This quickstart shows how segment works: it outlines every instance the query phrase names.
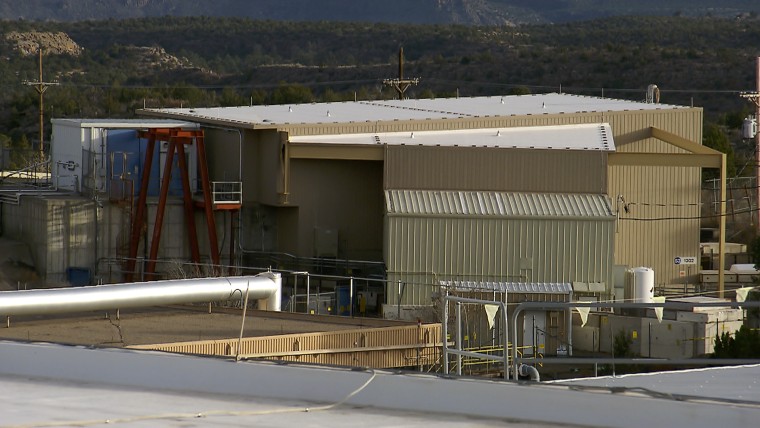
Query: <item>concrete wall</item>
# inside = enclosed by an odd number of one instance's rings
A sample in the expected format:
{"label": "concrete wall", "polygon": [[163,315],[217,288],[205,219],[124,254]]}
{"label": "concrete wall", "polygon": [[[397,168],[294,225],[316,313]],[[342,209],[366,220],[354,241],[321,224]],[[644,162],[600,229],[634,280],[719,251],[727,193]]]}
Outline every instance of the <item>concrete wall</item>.
{"label": "concrete wall", "polygon": [[3,233],[5,237],[24,242],[29,245],[36,271],[48,283],[65,283],[68,268],[93,269],[99,256],[99,250],[96,245],[96,219],[102,222],[102,210],[96,207],[95,202],[85,198],[42,198],[29,196],[22,197],[19,205],[3,204]]}
{"label": "concrete wall", "polygon": [[[36,271],[40,278],[49,285],[60,284],[67,282],[67,268],[88,269],[92,282],[122,282],[122,262],[116,259],[127,257],[131,230],[129,222],[131,217],[129,208],[119,204],[97,203],[85,197],[30,197],[22,197],[19,205],[3,204],[3,237],[26,243],[30,250]],[[175,274],[181,263],[168,261],[190,261],[189,243],[182,201],[177,199],[170,199],[166,206],[158,256],[164,262],[157,264],[157,271],[167,275]],[[202,262],[210,263],[208,232],[203,211],[195,211],[195,221]],[[223,243],[228,243],[230,238],[229,221],[223,212],[217,212],[215,217],[223,264],[228,262],[229,247]],[[156,214],[157,199],[149,199],[147,215],[148,228],[143,231],[137,257],[147,257],[150,248],[145,246],[145,240],[151,241]]]}
{"label": "concrete wall", "polygon": [[576,311],[573,315],[573,348],[577,351],[611,354],[614,336],[622,332],[630,341],[630,356],[636,356],[658,358],[689,358],[702,356],[713,352],[716,335],[734,332],[740,328],[743,322],[740,310],[725,310],[710,314],[700,313],[679,312],[676,319],[663,319],[661,323],[655,318],[597,314],[589,314],[588,321],[584,327],[580,327],[580,318]]}

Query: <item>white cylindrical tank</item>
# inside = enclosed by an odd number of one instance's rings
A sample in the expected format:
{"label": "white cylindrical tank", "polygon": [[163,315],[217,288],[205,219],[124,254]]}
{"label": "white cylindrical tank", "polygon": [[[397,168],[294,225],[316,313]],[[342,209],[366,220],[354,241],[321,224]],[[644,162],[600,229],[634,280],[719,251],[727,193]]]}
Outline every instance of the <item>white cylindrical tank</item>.
{"label": "white cylindrical tank", "polygon": [[636,303],[652,303],[654,300],[654,289],[655,283],[654,270],[646,267],[639,267],[632,269],[633,277],[633,292],[632,301]]}

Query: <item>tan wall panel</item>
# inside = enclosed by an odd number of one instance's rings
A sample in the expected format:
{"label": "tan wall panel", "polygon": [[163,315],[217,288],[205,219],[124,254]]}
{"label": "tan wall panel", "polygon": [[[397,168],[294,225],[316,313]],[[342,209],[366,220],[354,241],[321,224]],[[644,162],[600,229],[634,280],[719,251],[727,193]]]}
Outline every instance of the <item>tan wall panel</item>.
{"label": "tan wall panel", "polygon": [[346,161],[293,159],[291,163],[291,204],[298,207],[299,212],[298,221],[299,237],[298,250],[300,256],[312,256],[314,252],[314,228],[330,229],[338,232],[340,257],[361,260],[381,260],[383,215],[384,211],[382,188],[382,162],[372,161]]}
{"label": "tan wall panel", "polygon": [[476,190],[569,193],[604,193],[606,189],[606,152],[597,152],[487,148],[394,146],[387,148],[385,168],[384,189]]}
{"label": "tan wall panel", "polygon": [[[679,272],[682,268],[675,265],[673,259],[678,256],[699,256],[699,239],[701,191],[701,168],[670,167],[610,166],[609,171],[609,183],[608,194],[614,201],[620,194],[630,205],[628,214],[620,207],[620,217],[615,245],[615,263],[631,267],[646,266],[654,269],[656,284],[683,283],[686,279],[680,277]],[[702,109],[689,109],[634,115],[627,117],[615,118],[613,128],[615,135],[620,135],[650,126],[659,128],[701,144],[702,134]],[[684,151],[653,138],[617,147],[619,152],[638,152],[643,151],[669,153],[683,153]],[[690,273],[696,275],[698,266],[692,266]]]}

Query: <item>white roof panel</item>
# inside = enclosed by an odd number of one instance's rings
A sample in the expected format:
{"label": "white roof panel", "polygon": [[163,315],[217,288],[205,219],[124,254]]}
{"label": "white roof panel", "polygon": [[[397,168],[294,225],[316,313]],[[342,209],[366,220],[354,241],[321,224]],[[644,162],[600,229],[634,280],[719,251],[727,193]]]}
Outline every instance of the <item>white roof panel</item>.
{"label": "white roof panel", "polygon": [[[480,426],[610,426],[632,428],[665,426],[672,428],[701,426],[748,427],[760,418],[758,367],[734,368],[685,375],[683,379],[649,376],[649,382],[608,387],[573,384],[518,383],[491,379],[444,377],[423,373],[311,366],[290,363],[252,362],[159,353],[0,341],[0,389],[13,392],[0,401],[1,424],[15,426],[82,426],[116,424],[127,427],[331,426],[348,427],[360,424],[379,427]],[[667,395],[673,391],[688,391],[684,397]],[[648,387],[646,395],[639,387]]]}
{"label": "white roof panel", "polygon": [[198,123],[187,121],[182,121],[163,119],[96,119],[74,118],[65,118],[61,119],[52,119],[51,123],[55,125],[62,126],[80,128],[124,129],[132,129],[155,128],[159,127],[168,128],[178,128],[195,129],[199,127]]}
{"label": "white roof panel", "polygon": [[266,127],[288,124],[306,124],[447,119],[474,117],[514,116],[638,110],[677,109],[687,107],[565,94],[550,93],[533,95],[409,100],[367,101],[257,106],[202,108],[179,108],[145,109],[138,111],[150,115],[202,122],[222,122],[232,125]]}
{"label": "white roof panel", "polygon": [[606,195],[586,194],[517,193],[505,192],[473,191],[392,190],[385,190],[387,213],[391,215],[437,215],[470,216],[523,217],[559,217],[614,218],[609,199]]}
{"label": "white roof panel", "polygon": [[760,364],[743,366],[719,367],[663,372],[619,375],[615,377],[610,376],[554,381],[558,384],[577,386],[596,387],[607,389],[642,389],[668,395],[672,394],[672,399],[677,400],[681,396],[700,396],[706,400],[710,399],[753,401],[760,405]]}
{"label": "white roof panel", "polygon": [[464,147],[479,147],[541,149],[614,151],[615,148],[610,125],[606,123],[600,124],[585,124],[529,127],[435,131],[396,132],[388,133],[321,135],[313,136],[291,136],[290,143],[306,144],[386,145],[406,145]]}

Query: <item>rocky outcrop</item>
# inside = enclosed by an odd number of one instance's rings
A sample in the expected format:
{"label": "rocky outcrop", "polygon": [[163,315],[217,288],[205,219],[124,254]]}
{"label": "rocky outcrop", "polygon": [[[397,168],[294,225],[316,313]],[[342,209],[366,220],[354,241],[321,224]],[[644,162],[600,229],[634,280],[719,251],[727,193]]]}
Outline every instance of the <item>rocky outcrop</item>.
{"label": "rocky outcrop", "polygon": [[187,58],[180,58],[166,52],[164,48],[157,46],[143,47],[145,46],[129,46],[125,48],[139,63],[141,68],[160,69],[166,70],[194,68]]}
{"label": "rocky outcrop", "polygon": [[27,32],[23,33],[17,32],[6,33],[6,39],[11,42],[16,50],[25,56],[32,55],[37,55],[39,46],[43,47],[43,53],[48,54],[52,54],[80,56],[84,49],[80,46],[66,34],[61,32]]}

